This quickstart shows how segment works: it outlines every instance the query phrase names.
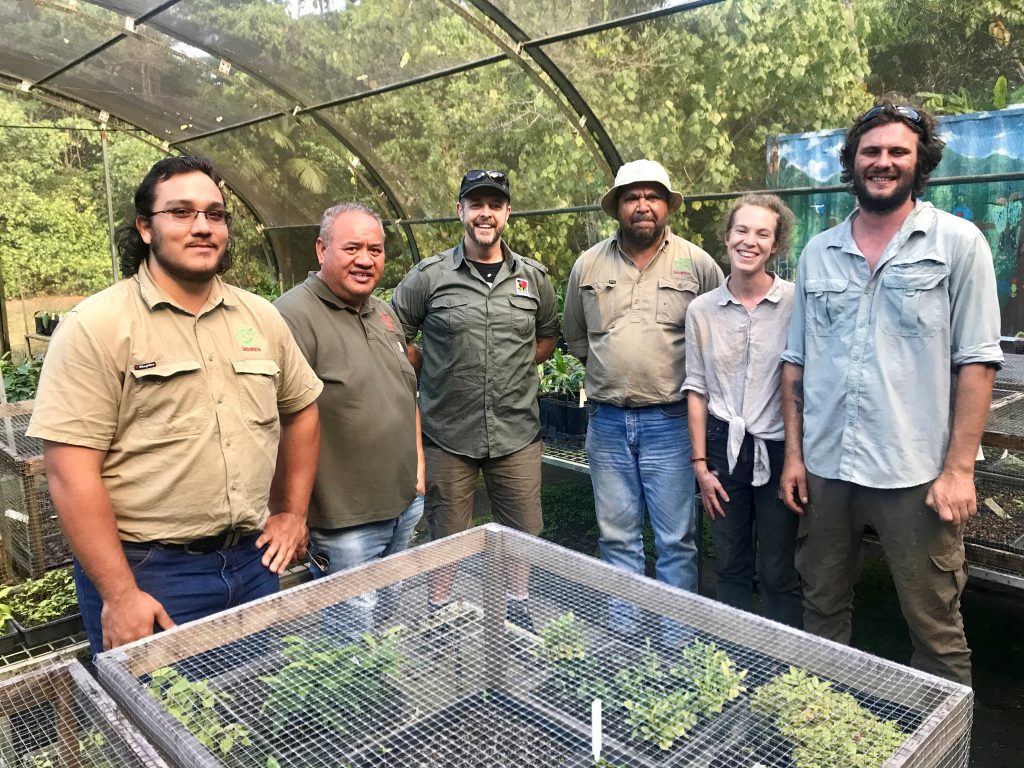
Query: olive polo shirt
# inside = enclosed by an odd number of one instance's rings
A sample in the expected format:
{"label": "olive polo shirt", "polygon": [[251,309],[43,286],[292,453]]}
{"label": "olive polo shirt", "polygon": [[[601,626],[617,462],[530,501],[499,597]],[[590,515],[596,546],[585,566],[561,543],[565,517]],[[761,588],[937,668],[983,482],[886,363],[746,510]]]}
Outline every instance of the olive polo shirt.
{"label": "olive polo shirt", "polygon": [[537,400],[536,339],[557,336],[556,295],[541,262],[514,253],[502,242],[504,260],[491,285],[465,260],[461,241],[457,247],[418,263],[395,289],[391,303],[401,320],[406,338],[411,341],[422,327],[423,335],[423,363],[419,381],[422,427],[425,437],[447,451],[472,458],[502,457],[519,450],[534,440],[540,428]]}
{"label": "olive polo shirt", "polygon": [[137,274],[83,301],[65,316],[47,351],[28,434],[36,438],[105,451],[101,469],[121,540],[182,542],[216,534],[230,527],[250,532],[262,529],[268,514],[268,495],[276,463],[280,432],[279,413],[294,413],[314,402],[323,387],[303,358],[281,316],[267,301],[216,279],[206,303],[196,316],[181,307],[154,283],[144,262]]}
{"label": "olive polo shirt", "polygon": [[415,420],[417,383],[415,372],[405,353],[404,337],[391,307],[371,295],[357,312],[340,300],[316,273],[310,273],[305,281],[285,293],[275,304],[291,329],[301,351],[325,385],[318,401],[320,417],[320,458],[309,509],[310,527],[333,529],[392,519],[402,513],[415,498],[417,458]]}
{"label": "olive polo shirt", "polygon": [[683,400],[682,388],[685,378],[685,322],[688,305],[695,297],[719,286],[724,278],[721,267],[704,251],[666,229],[663,243],[653,260],[641,272],[619,246],[619,233],[584,252],[572,267],[564,303],[564,336],[571,354],[586,359],[585,387],[589,399],[621,406],[644,406],[673,403]]}

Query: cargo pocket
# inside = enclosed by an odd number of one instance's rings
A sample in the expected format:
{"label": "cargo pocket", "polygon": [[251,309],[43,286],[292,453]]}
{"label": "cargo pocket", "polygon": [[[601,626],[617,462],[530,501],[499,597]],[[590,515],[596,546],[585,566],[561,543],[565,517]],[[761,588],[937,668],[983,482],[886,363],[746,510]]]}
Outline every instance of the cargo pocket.
{"label": "cargo pocket", "polygon": [[142,431],[152,438],[176,438],[194,435],[204,431],[209,419],[209,402],[200,362],[192,360],[185,360],[157,364],[143,369],[131,369],[134,385],[134,398]]}
{"label": "cargo pocket", "polygon": [[806,327],[815,336],[836,336],[842,331],[838,322],[843,294],[848,288],[849,280],[840,278],[808,278],[805,282],[806,308]]}
{"label": "cargo pocket", "polygon": [[948,323],[949,311],[948,291],[944,289],[948,278],[948,270],[936,262],[933,269],[898,270],[894,267],[882,280],[883,289],[882,328],[887,334],[905,337],[931,337]]}
{"label": "cargo pocket", "polygon": [[244,359],[232,361],[238,387],[241,410],[246,422],[252,426],[267,427],[275,425],[278,419],[277,388],[277,379],[280,369],[275,361],[267,359]]}
{"label": "cargo pocket", "polygon": [[509,296],[512,326],[520,337],[526,339],[531,339],[535,337],[536,321],[536,315],[538,303],[536,299],[528,296]]}
{"label": "cargo pocket", "polygon": [[588,332],[602,333],[608,331],[613,321],[615,281],[585,284],[580,286],[581,301]]}
{"label": "cargo pocket", "polygon": [[930,555],[931,561],[939,572],[936,576],[936,588],[934,592],[934,597],[938,602],[938,607],[944,611],[947,615],[951,615],[958,610],[959,602],[967,581],[967,571],[964,546],[958,542],[954,547],[944,552]]}
{"label": "cargo pocket", "polygon": [[697,283],[691,280],[668,278],[662,278],[658,280],[656,299],[656,323],[681,327],[685,326],[685,319],[687,308],[697,294],[698,287]]}

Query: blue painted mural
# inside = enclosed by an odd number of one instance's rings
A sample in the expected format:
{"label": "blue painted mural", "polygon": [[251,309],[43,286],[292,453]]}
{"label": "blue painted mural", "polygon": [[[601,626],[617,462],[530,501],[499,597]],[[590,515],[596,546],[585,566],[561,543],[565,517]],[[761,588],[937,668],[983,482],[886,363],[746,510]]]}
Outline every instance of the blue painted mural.
{"label": "blue painted mural", "polygon": [[[1002,333],[1009,337],[1024,329],[1024,239],[1022,235],[1022,202],[1024,198],[1024,181],[931,186],[924,197],[933,204],[975,223],[985,235],[992,250],[1002,315]],[[942,162],[931,177],[943,178],[1017,172],[1024,172],[1024,104],[1002,110],[939,118],[940,134],[947,143]],[[767,183],[770,188],[817,187],[839,184],[841,170],[838,153],[843,141],[843,129],[768,137],[766,157],[768,170]],[[793,253],[798,254],[813,235],[840,222],[854,207],[854,198],[848,193],[823,192],[805,196],[793,196],[788,200],[798,219]],[[793,274],[795,256],[789,265],[779,265],[779,272]]]}

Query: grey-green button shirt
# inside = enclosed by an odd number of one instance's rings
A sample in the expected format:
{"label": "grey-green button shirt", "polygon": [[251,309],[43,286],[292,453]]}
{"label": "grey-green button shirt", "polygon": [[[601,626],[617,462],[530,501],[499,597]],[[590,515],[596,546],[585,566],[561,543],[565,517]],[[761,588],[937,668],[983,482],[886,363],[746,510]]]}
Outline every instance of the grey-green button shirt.
{"label": "grey-green button shirt", "polygon": [[461,242],[457,247],[418,263],[395,290],[391,303],[402,323],[406,338],[411,341],[422,327],[423,335],[423,364],[419,379],[422,432],[429,440],[448,451],[472,458],[499,457],[511,454],[533,441],[540,428],[537,402],[536,339],[557,335],[556,297],[545,267],[538,261],[516,254],[503,243],[504,263],[490,286],[465,259]]}

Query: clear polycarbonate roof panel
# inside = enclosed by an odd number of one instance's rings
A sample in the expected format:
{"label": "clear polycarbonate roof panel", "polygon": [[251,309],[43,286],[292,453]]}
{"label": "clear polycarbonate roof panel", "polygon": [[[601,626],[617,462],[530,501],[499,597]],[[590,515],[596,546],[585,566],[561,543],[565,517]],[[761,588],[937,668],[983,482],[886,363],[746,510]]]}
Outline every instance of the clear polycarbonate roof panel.
{"label": "clear polycarbonate roof panel", "polygon": [[276,95],[255,83],[243,73],[233,71],[226,74],[219,73],[219,61],[201,51],[140,26],[139,33],[130,35],[106,50],[62,74],[49,83],[52,88],[84,102],[103,104],[110,112],[146,129],[158,138],[172,142],[247,120],[283,111],[288,106],[277,100]]}
{"label": "clear polycarbonate roof panel", "polygon": [[[762,5],[728,3],[708,6],[547,46],[543,50],[563,69],[613,138],[624,160],[646,157],[660,160],[669,169],[673,182],[685,195],[765,186],[764,148],[767,135],[788,130],[810,130],[839,125],[872,102],[861,84],[867,71],[866,55],[847,20],[844,4],[766,3]],[[829,45],[815,48],[815,56],[773,57],[775,51],[810,50],[812,40],[829,39]]]}
{"label": "clear polycarbonate roof panel", "polygon": [[42,3],[31,0],[14,0],[0,3],[0,27],[3,31],[3,42],[0,46],[0,71],[18,79],[26,79],[35,82],[114,37],[121,31],[119,16],[82,3],[75,9],[56,3]]}
{"label": "clear polycarbonate roof panel", "polygon": [[537,38],[579,30],[642,13],[678,7],[683,8],[692,4],[694,0],[585,0],[574,2],[561,2],[557,0],[492,0],[493,5],[514,22],[532,38]]}
{"label": "clear polycarbonate roof panel", "polygon": [[364,92],[496,54],[499,50],[447,5],[437,0],[397,3],[392,0],[369,0],[357,3],[329,0],[322,2],[261,3],[184,0],[151,19],[153,25],[216,51],[224,58],[246,68],[309,105]]}
{"label": "clear polycarbonate roof panel", "polygon": [[[323,111],[329,118],[358,132],[362,142],[374,149],[373,161],[383,177],[391,181],[406,203],[408,216],[442,216],[454,214],[459,182],[467,169],[497,169],[509,173],[513,208],[523,210],[594,203],[605,188],[606,172],[574,128],[574,123],[561,111],[555,101],[515,64],[504,62]],[[531,185],[516,185],[524,177],[535,180]]]}
{"label": "clear polycarbonate roof panel", "polygon": [[89,0],[89,1],[132,18],[136,18],[150,11],[163,4],[166,0]]}

